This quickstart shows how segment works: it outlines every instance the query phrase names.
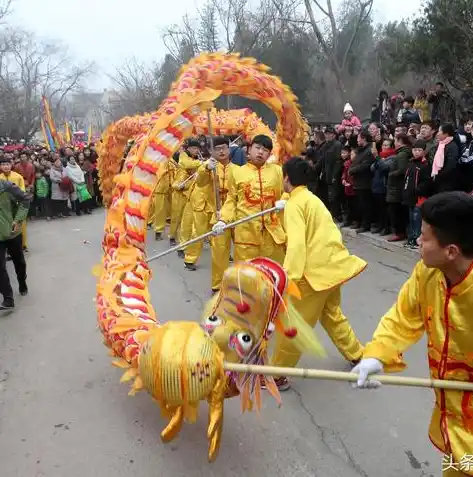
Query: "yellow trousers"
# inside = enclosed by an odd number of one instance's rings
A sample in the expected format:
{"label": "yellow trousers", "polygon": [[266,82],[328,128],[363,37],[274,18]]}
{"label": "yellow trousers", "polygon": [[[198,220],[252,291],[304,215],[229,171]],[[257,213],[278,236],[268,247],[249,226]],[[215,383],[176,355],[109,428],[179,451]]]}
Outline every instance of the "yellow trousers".
{"label": "yellow trousers", "polygon": [[[301,300],[294,299],[293,303],[296,309],[312,328],[319,321],[337,348],[347,361],[351,361],[361,359],[363,348],[347,319],[343,314],[340,307],[341,301],[341,287],[319,292],[313,290],[305,279],[297,283],[301,293]],[[301,354],[291,343],[290,339],[277,333],[272,361],[273,366],[290,367],[295,367],[300,360]]]}
{"label": "yellow trousers", "polygon": [[[193,239],[206,233],[211,230],[210,223],[212,216],[212,212],[201,211],[197,211],[193,210],[193,221],[192,234],[191,238]],[[200,241],[189,246],[185,250],[185,262],[193,264],[197,262],[202,252],[204,242]]]}
{"label": "yellow trousers", "polygon": [[191,239],[192,235],[193,225],[193,209],[190,201],[188,199],[184,207],[181,221],[180,226],[180,233],[179,242],[182,243],[187,241]]}
{"label": "yellow trousers", "polygon": [[232,231],[228,229],[221,235],[213,237],[211,243],[212,267],[211,286],[212,290],[216,290],[220,289],[224,271],[228,268],[231,249],[232,237]]}
{"label": "yellow trousers", "polygon": [[171,205],[170,200],[171,198],[169,193],[157,193],[154,200],[154,208],[153,227],[155,232],[160,233],[164,231],[166,225],[166,221]]}
{"label": "yellow trousers", "polygon": [[27,231],[26,218],[22,223],[22,245],[23,249],[27,249],[28,248],[27,239]]}
{"label": "yellow trousers", "polygon": [[169,233],[169,237],[177,239],[184,209],[187,200],[185,196],[181,191],[173,190],[172,194],[171,209],[171,220]]}
{"label": "yellow trousers", "polygon": [[261,242],[259,246],[249,245],[238,243],[234,243],[234,261],[236,262],[248,260],[259,257],[266,257],[271,259],[282,265],[285,257],[285,249],[283,244],[276,244],[274,240],[268,231],[265,228],[262,233]]}
{"label": "yellow trousers", "polygon": [[154,191],[151,197],[149,208],[148,212],[147,225],[151,225],[154,223],[155,217],[155,199],[157,194]]}

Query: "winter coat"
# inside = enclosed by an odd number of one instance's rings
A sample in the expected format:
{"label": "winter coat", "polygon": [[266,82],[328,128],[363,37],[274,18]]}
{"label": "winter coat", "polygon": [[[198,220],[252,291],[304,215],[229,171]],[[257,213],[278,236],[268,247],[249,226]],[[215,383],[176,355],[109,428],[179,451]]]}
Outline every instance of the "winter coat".
{"label": "winter coat", "polygon": [[381,151],[380,156],[376,157],[374,162],[371,166],[371,172],[373,173],[372,186],[372,190],[373,194],[386,196],[387,176],[389,169],[389,159],[395,155],[395,149],[390,149],[386,151]]}
{"label": "winter coat", "polygon": [[352,163],[351,167],[349,169],[349,173],[353,179],[353,185],[355,190],[371,190],[372,175],[371,166],[375,160],[371,150],[371,144],[367,145],[359,148],[355,158]]}
{"label": "winter coat", "polygon": [[402,146],[397,150],[395,155],[390,162],[387,182],[386,203],[402,203],[402,193],[404,185],[404,179],[409,160],[413,156],[410,148],[406,146]]}
{"label": "winter coat", "polygon": [[350,197],[354,196],[355,192],[353,186],[353,178],[349,175],[349,170],[351,166],[351,160],[349,159],[344,162],[343,166],[342,179],[342,184],[344,188],[344,192],[345,196]]}
{"label": "winter coat", "polygon": [[431,117],[430,112],[430,106],[427,100],[427,98],[416,97],[414,104],[414,109],[417,110],[420,116],[422,122],[430,121]]}
{"label": "winter coat", "polygon": [[341,155],[341,151],[342,147],[341,143],[337,140],[333,140],[325,143],[325,147],[323,152],[324,156],[324,160],[325,168],[324,172],[325,174],[325,180],[328,185],[336,184],[340,183],[343,166]]}
{"label": "winter coat", "polygon": [[51,200],[59,200],[63,201],[69,199],[69,193],[67,190],[65,191],[60,188],[59,185],[65,176],[64,169],[59,170],[54,166],[50,169],[51,191]]}
{"label": "winter coat", "polygon": [[456,104],[454,99],[446,92],[441,92],[441,93],[429,95],[428,100],[429,103],[432,104],[432,120],[440,123],[444,123],[448,122],[456,125]]}
{"label": "winter coat", "polygon": [[410,158],[406,171],[404,181],[404,189],[402,193],[402,203],[413,208],[418,202],[419,198],[424,197],[428,194],[428,186],[430,181],[431,167],[425,158],[420,159]]}
{"label": "winter coat", "polygon": [[407,125],[414,123],[418,124],[422,123],[420,115],[418,111],[414,109],[408,109],[403,111],[401,123],[405,124],[409,124]]}
{"label": "winter coat", "polygon": [[[436,177],[433,178],[431,195],[441,192],[458,190],[459,186],[459,168],[458,166],[460,158],[460,153],[458,145],[454,140],[445,146],[444,159],[444,164],[442,168],[438,173]],[[436,157],[434,152],[432,157]]]}

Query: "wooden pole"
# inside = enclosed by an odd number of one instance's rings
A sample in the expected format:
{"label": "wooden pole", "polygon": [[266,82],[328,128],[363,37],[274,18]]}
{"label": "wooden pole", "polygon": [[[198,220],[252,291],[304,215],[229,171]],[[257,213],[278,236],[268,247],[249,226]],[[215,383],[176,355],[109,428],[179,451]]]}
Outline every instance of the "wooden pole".
{"label": "wooden pole", "polygon": [[[148,263],[163,257],[170,254],[174,252],[185,248],[193,244],[206,239],[215,235],[214,231],[210,231],[202,235],[190,240],[177,245],[162,252],[156,255],[150,257],[145,261]],[[276,206],[271,208],[267,209],[245,217],[241,218],[234,222],[228,224],[223,227],[223,231],[224,230],[230,229],[242,224],[260,217],[269,213],[278,212],[279,210]]]}
{"label": "wooden pole", "polygon": [[[225,362],[223,367],[227,371],[274,376],[282,376],[299,378],[357,382],[359,376],[355,373],[315,369],[293,368],[241,364]],[[442,380],[435,379],[385,375],[372,375],[371,378],[383,384],[418,387],[444,389],[462,391],[473,391],[473,382],[464,381]]]}

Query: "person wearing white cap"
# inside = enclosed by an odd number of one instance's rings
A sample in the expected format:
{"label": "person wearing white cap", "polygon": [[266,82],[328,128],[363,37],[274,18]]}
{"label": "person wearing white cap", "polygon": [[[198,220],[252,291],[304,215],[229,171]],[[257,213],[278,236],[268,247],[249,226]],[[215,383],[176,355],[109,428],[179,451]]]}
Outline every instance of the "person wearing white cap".
{"label": "person wearing white cap", "polygon": [[359,118],[354,114],[354,112],[353,108],[350,103],[347,102],[345,105],[343,110],[344,118],[341,123],[342,129],[343,129],[348,126],[353,127],[360,127],[361,129],[361,122]]}

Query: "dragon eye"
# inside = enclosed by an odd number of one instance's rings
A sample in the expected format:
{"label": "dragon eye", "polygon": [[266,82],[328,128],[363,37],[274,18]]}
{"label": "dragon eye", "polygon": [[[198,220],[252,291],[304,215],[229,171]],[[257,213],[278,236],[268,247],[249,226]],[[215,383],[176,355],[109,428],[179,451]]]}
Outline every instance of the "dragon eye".
{"label": "dragon eye", "polygon": [[243,350],[248,351],[252,348],[253,342],[252,336],[247,333],[241,332],[236,335],[239,344]]}
{"label": "dragon eye", "polygon": [[214,315],[210,315],[205,319],[204,326],[207,330],[212,330],[218,326],[220,326],[223,322],[218,316]]}

